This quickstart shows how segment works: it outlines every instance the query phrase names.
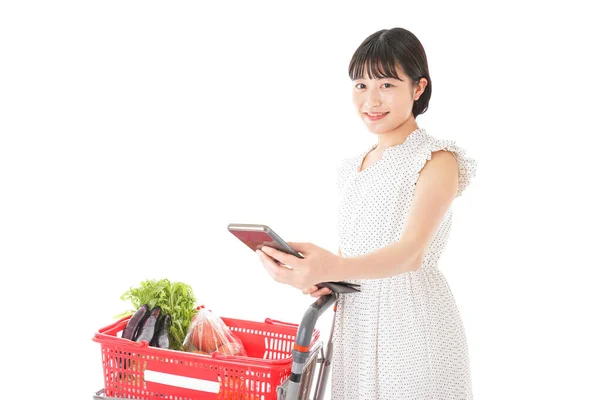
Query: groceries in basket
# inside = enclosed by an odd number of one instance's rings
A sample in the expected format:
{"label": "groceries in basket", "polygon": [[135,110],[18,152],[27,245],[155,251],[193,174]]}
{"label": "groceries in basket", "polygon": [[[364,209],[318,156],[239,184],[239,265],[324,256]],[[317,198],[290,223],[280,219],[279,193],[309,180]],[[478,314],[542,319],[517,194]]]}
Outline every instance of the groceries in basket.
{"label": "groceries in basket", "polygon": [[120,297],[125,301],[129,300],[134,309],[121,314],[121,316],[132,315],[122,333],[122,338],[139,342],[143,340],[148,341],[151,346],[175,350],[182,350],[182,345],[193,317],[197,314],[196,299],[190,286],[181,282],[171,282],[167,279],[149,280],[142,281],[139,287],[131,288]]}
{"label": "groceries in basket", "polygon": [[198,313],[193,319],[183,344],[183,348],[185,351],[208,355],[217,352],[227,355],[246,356],[246,351],[241,341],[229,328],[222,319],[214,314],[209,310],[205,308],[201,308]]}
{"label": "groceries in basket", "polygon": [[121,337],[127,339],[138,342],[144,340],[148,342],[150,346],[169,349],[169,332],[171,324],[171,314],[161,313],[161,306],[156,306],[151,311],[147,304],[143,304],[129,320],[123,332]]}
{"label": "groceries in basket", "polygon": [[[207,308],[197,308],[197,302],[189,286],[179,282],[173,282],[164,279],[143,281],[139,287],[132,288],[122,296],[122,300],[129,300],[134,308],[122,314],[122,318],[98,330],[92,339],[101,345],[101,355],[104,383],[103,391],[107,398],[136,398],[147,400],[158,398],[275,400],[280,398],[281,390],[293,388],[290,380],[293,359],[292,350],[297,333],[302,325],[277,321],[267,318],[263,322],[217,316]],[[304,382],[310,387],[319,349],[322,351],[318,330],[313,328],[310,344],[312,358],[308,359],[302,373],[307,379],[302,378],[300,385]],[[301,386],[298,391],[309,394]]]}

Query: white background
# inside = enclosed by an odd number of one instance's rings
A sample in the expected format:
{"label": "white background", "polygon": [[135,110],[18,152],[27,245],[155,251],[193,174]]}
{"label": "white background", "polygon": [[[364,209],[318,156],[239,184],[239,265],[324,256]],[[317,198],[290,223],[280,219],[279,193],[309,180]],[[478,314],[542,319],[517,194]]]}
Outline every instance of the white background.
{"label": "white background", "polygon": [[[465,326],[469,346],[474,396],[478,399],[598,399],[599,356],[598,235],[598,91],[597,30],[591,9],[580,2],[405,2],[307,3],[223,2],[53,1],[41,2],[13,1],[0,4],[0,258],[3,314],[1,334],[3,375],[0,397],[88,399],[102,386],[100,345],[91,341],[93,334],[130,306],[119,295],[144,280],[166,278],[191,284],[199,301],[221,316],[260,320],[269,317],[297,323],[313,299],[272,280],[254,255],[226,230],[228,222],[265,223],[289,241],[311,241],[333,252],[337,250],[335,168],[340,159],[360,153],[377,141],[353,111],[347,67],[355,48],[370,34],[383,28],[404,27],[417,35],[427,51],[433,91],[429,110],[416,121],[434,137],[453,140],[479,162],[477,177],[456,203],[451,238],[439,265],[450,284]],[[328,333],[330,313],[319,324]]]}

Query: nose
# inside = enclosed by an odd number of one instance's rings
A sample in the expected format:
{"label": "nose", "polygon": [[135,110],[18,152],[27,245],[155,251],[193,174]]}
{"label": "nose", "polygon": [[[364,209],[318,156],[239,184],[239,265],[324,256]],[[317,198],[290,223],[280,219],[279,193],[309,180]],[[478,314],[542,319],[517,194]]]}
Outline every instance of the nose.
{"label": "nose", "polygon": [[365,104],[368,109],[372,109],[381,105],[381,101],[377,90],[369,90],[367,94],[366,100]]}

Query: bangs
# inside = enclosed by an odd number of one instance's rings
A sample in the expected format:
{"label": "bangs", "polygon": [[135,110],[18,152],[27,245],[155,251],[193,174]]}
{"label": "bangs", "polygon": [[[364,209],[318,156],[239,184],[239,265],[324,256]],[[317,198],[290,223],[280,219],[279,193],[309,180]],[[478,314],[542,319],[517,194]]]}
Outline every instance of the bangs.
{"label": "bangs", "polygon": [[396,67],[402,68],[397,61],[385,42],[379,40],[375,40],[369,43],[364,43],[355,53],[349,66],[349,75],[351,80],[361,79],[365,79],[364,73],[366,69],[368,77],[372,79],[394,78],[399,80],[403,80],[398,75]]}

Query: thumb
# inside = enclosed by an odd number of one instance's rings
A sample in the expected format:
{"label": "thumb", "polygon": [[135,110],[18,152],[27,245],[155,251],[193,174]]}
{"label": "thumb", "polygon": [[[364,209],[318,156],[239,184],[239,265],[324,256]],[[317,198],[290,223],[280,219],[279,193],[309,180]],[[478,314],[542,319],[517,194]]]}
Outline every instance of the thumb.
{"label": "thumb", "polygon": [[288,242],[289,245],[295,250],[302,253],[310,250],[312,244],[307,242]]}

